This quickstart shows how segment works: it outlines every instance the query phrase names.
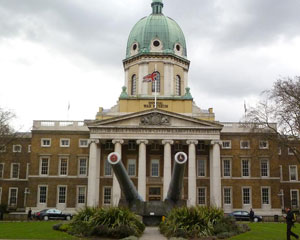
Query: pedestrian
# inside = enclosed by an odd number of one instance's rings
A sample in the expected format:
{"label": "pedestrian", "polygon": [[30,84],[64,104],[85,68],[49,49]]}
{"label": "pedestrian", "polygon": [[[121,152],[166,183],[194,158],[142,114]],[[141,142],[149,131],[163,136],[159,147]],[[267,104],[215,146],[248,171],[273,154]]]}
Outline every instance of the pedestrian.
{"label": "pedestrian", "polygon": [[29,219],[27,220],[31,220],[32,218],[32,212],[31,207],[28,212],[27,218]]}
{"label": "pedestrian", "polygon": [[249,219],[250,217],[250,222],[253,222],[254,220],[254,212],[252,208],[250,210]]}
{"label": "pedestrian", "polygon": [[287,227],[287,240],[288,240],[292,239],[290,237],[291,235],[295,237],[297,239],[299,239],[299,236],[291,231],[291,229],[294,224],[295,220],[294,221],[294,216],[290,208],[291,207],[286,207],[285,210],[286,214],[287,214],[285,218],[286,219]]}

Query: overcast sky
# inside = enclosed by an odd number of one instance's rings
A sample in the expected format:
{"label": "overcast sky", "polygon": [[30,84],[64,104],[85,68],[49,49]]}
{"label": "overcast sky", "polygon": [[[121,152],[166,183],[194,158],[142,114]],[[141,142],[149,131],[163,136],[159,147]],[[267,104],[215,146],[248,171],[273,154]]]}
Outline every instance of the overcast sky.
{"label": "overcast sky", "polygon": [[[122,61],[125,57],[127,38],[134,24],[141,18],[151,13],[151,0],[0,0],[0,107],[14,111],[18,117],[15,125],[22,126],[22,130],[30,130],[33,120],[74,120],[93,119],[99,107],[109,108],[116,104],[124,82],[124,75]],[[222,121],[239,121],[244,113],[244,101],[249,105],[253,105],[263,90],[271,88],[274,81],[280,77],[300,76],[300,0],[190,0],[186,1],[174,0],[164,0],[164,14],[176,20],[181,27],[186,37],[188,52],[188,58],[191,62],[189,77],[189,83],[195,103],[203,109],[213,107],[216,114],[216,119]],[[70,102],[70,109],[68,113],[68,102]]]}

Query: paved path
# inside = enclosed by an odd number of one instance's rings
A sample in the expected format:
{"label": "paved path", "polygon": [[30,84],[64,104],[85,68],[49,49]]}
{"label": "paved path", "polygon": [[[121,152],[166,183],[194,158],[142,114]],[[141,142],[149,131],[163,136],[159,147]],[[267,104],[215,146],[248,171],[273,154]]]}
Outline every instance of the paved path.
{"label": "paved path", "polygon": [[144,232],[144,233],[141,238],[138,239],[142,240],[167,240],[167,238],[166,238],[161,234],[160,233],[158,227],[146,227],[145,231]]}

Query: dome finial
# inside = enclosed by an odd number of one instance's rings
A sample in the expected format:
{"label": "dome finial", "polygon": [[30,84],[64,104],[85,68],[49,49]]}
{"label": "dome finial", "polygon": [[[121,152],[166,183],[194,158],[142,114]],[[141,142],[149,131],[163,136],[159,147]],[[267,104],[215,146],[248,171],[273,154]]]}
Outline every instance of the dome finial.
{"label": "dome finial", "polygon": [[152,7],[152,14],[162,14],[162,9],[164,5],[163,4],[162,0],[153,0],[151,5]]}

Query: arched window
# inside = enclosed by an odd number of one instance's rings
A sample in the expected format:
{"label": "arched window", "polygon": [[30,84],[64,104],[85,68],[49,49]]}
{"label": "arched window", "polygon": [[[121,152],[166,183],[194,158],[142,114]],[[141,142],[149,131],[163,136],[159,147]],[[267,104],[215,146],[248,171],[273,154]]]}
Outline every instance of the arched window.
{"label": "arched window", "polygon": [[176,75],[175,83],[176,89],[175,88],[176,94],[177,96],[181,96],[181,79],[179,75]]}
{"label": "arched window", "polygon": [[[160,75],[158,72],[158,77],[156,81],[156,85],[157,91],[156,92],[160,92]],[[152,83],[152,92],[155,92],[155,82],[154,80]]]}
{"label": "arched window", "polygon": [[136,95],[136,77],[135,73],[132,77],[131,82],[131,95]]}

